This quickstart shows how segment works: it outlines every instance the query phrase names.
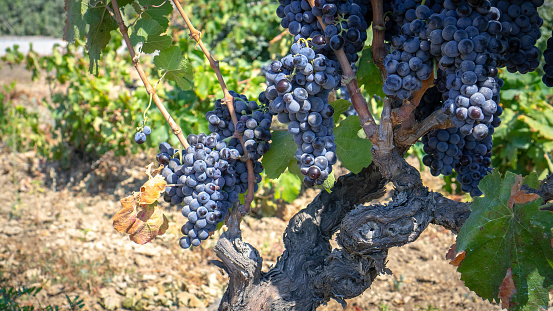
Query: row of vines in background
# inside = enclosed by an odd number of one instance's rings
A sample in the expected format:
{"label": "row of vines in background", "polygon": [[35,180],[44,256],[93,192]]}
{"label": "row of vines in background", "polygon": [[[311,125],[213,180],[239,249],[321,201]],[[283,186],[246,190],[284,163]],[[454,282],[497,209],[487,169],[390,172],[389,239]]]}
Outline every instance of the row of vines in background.
{"label": "row of vines in background", "polygon": [[[18,151],[35,150],[41,155],[53,160],[61,160],[64,167],[69,167],[72,159],[93,160],[109,151],[121,156],[157,146],[162,141],[178,144],[160,113],[154,108],[147,113],[153,133],[145,145],[131,144],[132,134],[142,121],[142,115],[148,103],[148,97],[139,80],[132,75],[130,59],[125,52],[117,54],[114,47],[122,45],[119,36],[112,36],[111,42],[103,53],[104,57],[100,63],[101,75],[91,80],[88,71],[89,63],[87,55],[75,57],[78,53],[86,53],[83,41],[63,49],[55,49],[51,56],[39,56],[32,51],[25,56],[14,47],[2,59],[5,67],[23,63],[33,74],[34,80],[44,76],[50,85],[51,97],[33,105],[46,107],[52,114],[45,117],[27,106],[14,106],[7,95],[14,92],[14,86],[5,86],[0,97],[0,130],[2,143],[16,147]],[[215,1],[201,0],[193,3],[198,8],[191,18],[202,32],[202,39],[220,60],[221,71],[230,88],[255,99],[265,80],[260,68],[276,57],[275,52],[290,44],[290,36],[283,35],[278,19],[273,13],[278,3],[269,0],[257,1]],[[512,171],[523,175],[535,170],[541,178],[553,171],[550,155],[553,150],[553,113],[551,91],[541,83],[541,74],[514,75],[502,72],[505,83],[501,102],[505,110],[502,127],[495,133],[493,165],[503,171]],[[162,83],[156,90],[185,133],[208,131],[204,115],[222,95],[218,83],[201,51],[195,49],[195,41],[188,38],[187,31],[179,19],[174,19],[170,33],[188,57],[195,74],[194,89],[182,92],[172,81]],[[270,193],[289,202],[296,198],[300,191],[301,180],[293,174],[286,174],[277,181],[264,181],[264,189],[272,189]],[[141,60],[153,82],[157,82],[158,73],[152,72],[150,55],[142,55]],[[453,191],[454,176],[445,177],[447,191]],[[274,212],[274,206],[262,206],[265,215]],[[376,109],[375,101],[379,97],[373,97],[369,108]],[[413,148],[413,153],[421,159],[420,148]]]}

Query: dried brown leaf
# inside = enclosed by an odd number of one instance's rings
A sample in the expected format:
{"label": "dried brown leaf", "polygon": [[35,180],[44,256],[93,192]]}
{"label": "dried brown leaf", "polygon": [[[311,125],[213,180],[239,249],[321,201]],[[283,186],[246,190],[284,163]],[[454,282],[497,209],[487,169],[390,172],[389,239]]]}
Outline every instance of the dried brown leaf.
{"label": "dried brown leaf", "polygon": [[446,255],[446,259],[452,261],[455,259],[456,255],[456,243],[454,243],[449,249]]}
{"label": "dried brown leaf", "polygon": [[158,200],[160,196],[160,194],[165,188],[167,184],[163,176],[158,175],[153,178],[148,180],[141,188],[140,193],[140,204],[151,204]]}
{"label": "dried brown leaf", "polygon": [[512,296],[516,293],[516,287],[512,276],[512,272],[511,268],[508,268],[506,275],[500,286],[500,288],[498,296],[501,300],[501,307],[504,309],[509,309],[511,306],[511,302],[510,300]]}
{"label": "dried brown leaf", "polygon": [[158,207],[151,206],[147,206],[138,214],[137,219],[135,223],[129,232],[131,234],[130,239],[138,244],[144,244],[149,242],[153,240],[156,236],[161,235],[165,233],[168,227],[168,220]]}
{"label": "dried brown leaf", "polygon": [[522,190],[520,191],[518,191],[514,196],[514,203],[519,204],[523,204],[536,200],[540,198],[540,196],[534,193],[527,193],[526,191]]}
{"label": "dried brown leaf", "polygon": [[135,195],[131,195],[121,199],[120,201],[122,206],[122,209],[116,213],[113,217],[113,226],[118,232],[122,233],[126,233],[131,227],[135,221],[138,213],[136,206],[138,202],[136,193]]}
{"label": "dried brown leaf", "polygon": [[522,186],[523,182],[523,177],[520,175],[516,175],[515,178],[515,182],[512,187],[511,190],[511,196],[508,203],[508,207],[511,209],[512,209],[515,203],[515,196],[520,190]]}
{"label": "dried brown leaf", "polygon": [[458,267],[462,264],[461,263],[466,256],[466,252],[464,251],[463,251],[459,253],[454,260],[453,260],[448,263],[454,266]]}

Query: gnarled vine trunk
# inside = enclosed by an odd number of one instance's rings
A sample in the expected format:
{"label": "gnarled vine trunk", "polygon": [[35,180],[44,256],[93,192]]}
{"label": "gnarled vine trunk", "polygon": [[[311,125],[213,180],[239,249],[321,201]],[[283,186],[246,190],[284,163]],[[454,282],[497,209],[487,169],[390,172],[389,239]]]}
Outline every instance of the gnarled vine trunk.
{"label": "gnarled vine trunk", "polygon": [[[387,205],[376,204],[365,206],[361,205],[384,195],[387,181],[374,163],[357,174],[350,174],[339,178],[331,192],[323,191],[304,209],[297,213],[290,221],[284,235],[285,250],[273,268],[266,273],[261,271],[262,259],[255,248],[241,240],[240,232],[229,230],[222,235],[215,249],[217,255],[221,261],[217,265],[225,269],[230,276],[229,286],[221,302],[219,310],[314,310],[321,304],[333,298],[345,305],[345,299],[361,295],[371,284],[378,274],[391,272],[385,267],[387,252],[390,247],[403,245],[414,241],[430,223],[441,224],[456,233],[469,214],[469,205],[449,200],[421,186],[394,192],[392,201]],[[338,230],[338,241],[341,247],[333,249],[329,241]]]}

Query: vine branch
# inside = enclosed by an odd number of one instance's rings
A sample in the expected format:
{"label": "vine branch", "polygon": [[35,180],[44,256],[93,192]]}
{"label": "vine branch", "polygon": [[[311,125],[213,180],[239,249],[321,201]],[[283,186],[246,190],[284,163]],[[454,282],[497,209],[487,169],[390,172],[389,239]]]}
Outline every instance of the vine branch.
{"label": "vine branch", "polygon": [[[378,130],[378,127],[372,115],[368,109],[367,102],[360,92],[357,82],[356,76],[342,48],[334,52],[341,66],[342,72],[342,80],[348,81],[346,85],[350,94],[352,104],[359,116],[361,125],[367,137],[374,143],[376,143]],[[319,15],[318,20],[324,31],[326,27]],[[315,7],[314,0],[308,0],[311,7]]]}
{"label": "vine branch", "polygon": [[386,54],[384,43],[385,31],[384,17],[383,8],[383,4],[382,0],[371,0],[371,4],[373,11],[373,23],[372,21],[373,38],[371,46],[373,53],[373,60],[380,70],[383,82],[385,81],[387,76],[383,60]]}
{"label": "vine branch", "polygon": [[133,65],[137,71],[149,95],[151,95],[154,102],[167,122],[170,126],[173,132],[177,137],[184,148],[188,148],[189,145],[179,125],[174,120],[163,104],[161,100],[152,86],[143,68],[140,63],[128,34],[127,27],[123,21],[118,4],[116,0],[111,0],[113,8],[113,13],[130,54]]}
{"label": "vine branch", "polygon": [[[236,128],[236,124],[238,121],[235,114],[233,102],[234,100],[227,87],[219,67],[219,62],[211,54],[201,39],[201,32],[194,27],[183,8],[178,0],[171,0],[184,20],[190,32],[189,36],[195,40],[208,60],[217,77],[219,83],[224,94],[223,102],[227,105],[232,121]],[[248,158],[248,151],[246,150],[242,134],[236,131],[235,131],[234,136],[238,138],[244,150],[248,173],[248,192],[245,198],[245,202],[240,212],[243,217],[250,211],[252,202],[254,198],[255,178],[252,161]],[[235,223],[239,226],[239,222]]]}

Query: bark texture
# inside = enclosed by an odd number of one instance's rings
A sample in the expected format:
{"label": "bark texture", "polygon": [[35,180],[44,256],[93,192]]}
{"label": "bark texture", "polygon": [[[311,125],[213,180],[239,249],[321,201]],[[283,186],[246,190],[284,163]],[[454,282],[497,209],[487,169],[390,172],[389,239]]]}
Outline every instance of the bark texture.
{"label": "bark texture", "polygon": [[[421,178],[402,162],[403,173],[399,175],[400,187],[394,192],[392,201],[388,204],[362,205],[384,195],[387,181],[373,163],[358,174],[350,174],[339,178],[331,192],[323,191],[305,208],[292,218],[284,234],[285,250],[273,268],[265,274],[261,270],[262,259],[254,248],[241,240],[239,232],[231,233],[231,229],[222,235],[215,249],[217,255],[221,260],[217,265],[223,267],[230,276],[229,286],[221,302],[219,310],[296,310],[300,311],[315,310],[321,304],[334,299],[345,305],[345,300],[362,294],[379,274],[392,272],[385,267],[387,252],[390,247],[400,246],[414,241],[430,223],[441,224],[454,231],[458,230],[469,213],[469,205],[452,201],[421,186],[409,187],[405,176]],[[329,241],[337,231],[340,248],[332,249]]]}

